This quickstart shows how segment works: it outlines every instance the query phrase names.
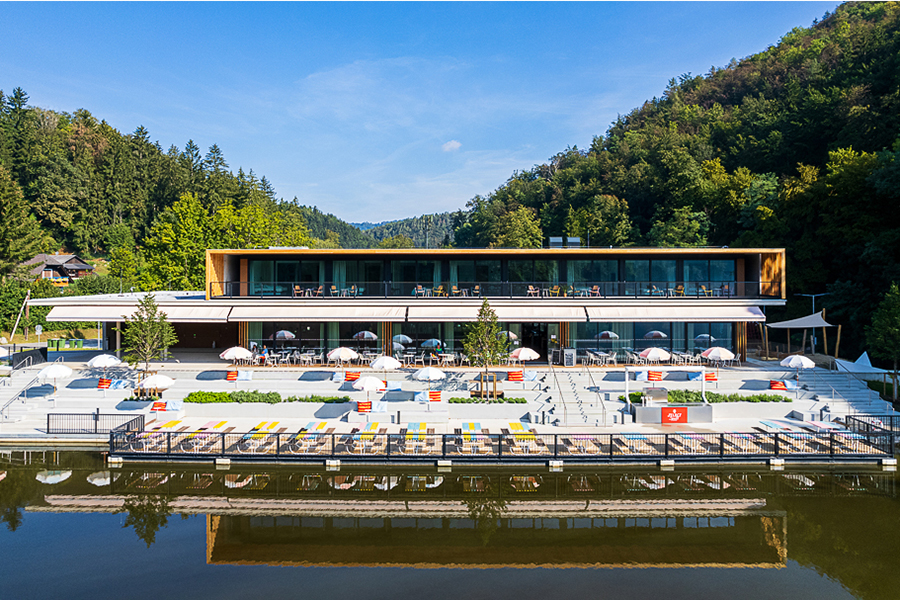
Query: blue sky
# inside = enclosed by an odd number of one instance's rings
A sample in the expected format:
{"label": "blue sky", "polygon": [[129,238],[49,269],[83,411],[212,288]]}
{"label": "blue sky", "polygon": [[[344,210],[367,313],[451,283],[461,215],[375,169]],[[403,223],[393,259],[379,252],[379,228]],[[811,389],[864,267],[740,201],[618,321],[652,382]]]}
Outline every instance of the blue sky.
{"label": "blue sky", "polygon": [[193,139],[204,151],[217,142],[233,171],[240,167],[268,177],[280,197],[293,198],[350,221],[378,221],[462,208],[471,197],[497,189],[515,170],[525,170],[574,144],[585,148],[617,118],[662,92],[670,78],[686,72],[700,74],[766,48],[796,26],[808,27],[837,2],[421,3],[4,3],[0,3],[0,89],[7,93],[19,85],[29,93],[33,105],[70,112],[83,107],[125,133],[143,124],[164,149]]}

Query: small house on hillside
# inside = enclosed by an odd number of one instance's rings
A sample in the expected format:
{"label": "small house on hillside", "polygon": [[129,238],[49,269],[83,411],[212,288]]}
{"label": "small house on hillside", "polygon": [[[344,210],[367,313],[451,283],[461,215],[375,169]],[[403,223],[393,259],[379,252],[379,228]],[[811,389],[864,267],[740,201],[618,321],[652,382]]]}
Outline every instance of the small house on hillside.
{"label": "small house on hillside", "polygon": [[22,264],[33,267],[29,272],[36,277],[49,280],[55,285],[66,286],[80,278],[91,274],[95,268],[76,255],[72,254],[60,254],[39,254]]}

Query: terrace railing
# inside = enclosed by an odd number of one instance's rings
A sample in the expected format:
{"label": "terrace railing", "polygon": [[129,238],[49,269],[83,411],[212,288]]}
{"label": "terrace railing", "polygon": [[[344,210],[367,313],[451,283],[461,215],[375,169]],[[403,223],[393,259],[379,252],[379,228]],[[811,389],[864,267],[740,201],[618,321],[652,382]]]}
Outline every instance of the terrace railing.
{"label": "terrace railing", "polygon": [[46,433],[51,434],[106,434],[115,431],[125,433],[139,431],[143,429],[145,421],[145,415],[85,413],[47,413]]}
{"label": "terrace railing", "polygon": [[556,459],[570,461],[601,462],[671,459],[687,461],[709,459],[720,460],[775,457],[806,459],[850,459],[892,456],[894,434],[890,432],[753,433],[567,434],[540,434],[529,432],[494,434],[479,433],[443,434],[389,434],[363,433],[332,434],[240,433],[133,431],[112,430],[110,434],[109,449],[111,454],[147,457],[154,456],[170,458],[222,457],[258,460],[298,460],[347,459],[389,461],[394,460],[439,459],[465,461],[511,461]]}
{"label": "terrace railing", "polygon": [[299,282],[217,281],[209,283],[209,297],[267,297],[312,299],[317,298],[377,298],[400,297],[443,298],[486,297],[511,298],[525,297],[544,298],[571,298],[575,299],[617,297],[700,298],[748,298],[781,297],[780,282],[758,281],[739,282],[731,281],[710,281],[696,282],[674,281],[628,281],[606,282],[581,281],[565,282],[529,281],[518,282],[510,281],[483,282],[475,281],[387,281],[356,281],[340,283]]}

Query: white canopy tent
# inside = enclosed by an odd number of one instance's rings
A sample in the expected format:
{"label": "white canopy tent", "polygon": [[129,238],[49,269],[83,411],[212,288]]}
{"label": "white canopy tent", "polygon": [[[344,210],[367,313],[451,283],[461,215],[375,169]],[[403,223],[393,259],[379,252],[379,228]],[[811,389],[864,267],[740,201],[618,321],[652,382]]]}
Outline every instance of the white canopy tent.
{"label": "white canopy tent", "polygon": [[[768,336],[768,329],[783,329],[787,330],[787,354],[791,354],[790,343],[790,329],[804,329],[804,335],[801,347],[801,352],[805,351],[807,329],[823,328],[824,352],[828,355],[828,348],[826,328],[836,327],[824,320],[824,310],[816,313],[800,318],[774,323],[766,323],[766,352],[767,358],[769,353]],[[835,356],[837,355],[840,339],[840,326],[838,325],[838,330],[837,341],[835,345]],[[812,349],[814,354],[815,348]]]}

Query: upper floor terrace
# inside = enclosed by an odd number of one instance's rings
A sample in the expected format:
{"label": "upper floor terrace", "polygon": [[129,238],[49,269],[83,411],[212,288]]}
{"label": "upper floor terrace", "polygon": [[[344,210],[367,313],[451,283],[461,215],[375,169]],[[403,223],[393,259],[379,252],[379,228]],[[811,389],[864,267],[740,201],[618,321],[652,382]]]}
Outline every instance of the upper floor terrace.
{"label": "upper floor terrace", "polygon": [[289,298],[441,298],[484,297],[515,298],[625,298],[634,297],[784,299],[784,249],[672,248],[487,249],[371,250],[334,250],[270,248],[266,249],[208,250],[206,292],[209,298],[260,297]]}

